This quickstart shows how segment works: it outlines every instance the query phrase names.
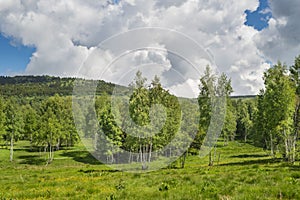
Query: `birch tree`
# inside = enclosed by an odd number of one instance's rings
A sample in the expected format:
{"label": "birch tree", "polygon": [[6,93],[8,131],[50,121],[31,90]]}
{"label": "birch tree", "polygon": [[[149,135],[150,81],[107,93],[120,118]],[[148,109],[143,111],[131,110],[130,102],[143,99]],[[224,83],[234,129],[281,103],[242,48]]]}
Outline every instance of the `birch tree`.
{"label": "birch tree", "polygon": [[4,136],[6,141],[9,141],[10,145],[10,159],[11,163],[13,161],[14,149],[14,144],[16,140],[20,137],[23,132],[23,127],[24,125],[21,112],[20,113],[20,108],[16,101],[16,99],[12,98],[6,103],[6,105],[4,110],[5,116],[5,121],[4,125],[5,129],[5,134]]}
{"label": "birch tree", "polygon": [[294,66],[293,64],[290,68],[290,76],[295,88],[296,88],[296,94],[295,107],[293,119],[293,127],[293,142],[289,144],[293,145],[291,147],[291,148],[293,152],[290,158],[291,163],[292,162],[295,162],[296,156],[296,143],[298,139],[299,135],[300,123],[300,54],[299,56],[295,58]]}
{"label": "birch tree", "polygon": [[[232,92],[231,81],[224,73],[218,76],[212,72],[209,66],[207,66],[203,76],[200,79],[200,86],[199,84],[200,93],[198,97],[199,109],[200,112],[199,129],[200,138],[196,136],[196,139],[202,139],[204,137],[200,135],[206,134],[211,120],[212,114],[212,109],[218,109],[220,113],[225,113],[225,107],[215,105],[218,100],[223,97],[229,100],[229,96]],[[225,123],[222,131],[223,135],[227,137],[227,134],[234,138],[235,126],[235,119],[233,111],[229,110],[225,116]],[[209,146],[213,148],[209,153],[209,166],[213,166],[214,162],[213,150],[216,154],[216,150],[215,146]],[[227,104],[227,108],[231,109],[232,104]],[[210,141],[214,141],[218,138],[211,138]]]}
{"label": "birch tree", "polygon": [[0,141],[1,143],[4,138],[5,132],[5,122],[6,118],[4,117],[6,117],[4,111],[5,107],[5,103],[2,97],[0,97]]}
{"label": "birch tree", "polygon": [[284,144],[284,151],[283,155],[289,162],[293,161],[294,153],[294,146],[296,141],[295,137],[295,133],[293,130],[293,114],[294,116],[296,102],[295,89],[293,86],[289,76],[287,74],[287,67],[278,62],[278,64],[268,70],[264,75],[265,85],[266,89],[264,98],[265,114],[267,122],[267,129],[269,132],[271,152],[271,155],[275,156],[275,145],[280,145],[282,141]]}
{"label": "birch tree", "polygon": [[267,128],[268,126],[268,122],[266,116],[266,107],[263,105],[265,104],[264,95],[265,91],[264,90],[260,90],[259,94],[256,98],[257,104],[257,108],[254,113],[253,125],[251,131],[253,135],[253,140],[255,145],[261,147],[262,147],[265,149],[270,149],[269,145],[270,143],[269,138],[270,140],[269,133],[269,132]]}
{"label": "birch tree", "polygon": [[[198,147],[200,151],[200,149],[202,142],[203,139],[208,129],[211,117],[212,111],[212,103],[211,98],[214,98],[216,95],[216,82],[217,78],[215,74],[213,74],[209,66],[207,66],[203,76],[200,79],[200,86],[199,84],[200,93],[198,97],[199,110],[200,114],[199,125],[199,131],[192,145]],[[213,164],[212,149],[209,153],[209,166],[212,166]],[[198,145],[194,145],[197,144],[198,142]]]}
{"label": "birch tree", "polygon": [[[150,104],[149,93],[146,87],[146,81],[147,79],[143,77],[141,72],[139,71],[138,71],[135,78],[133,83],[131,85],[133,89],[133,93],[130,98],[129,103],[129,108],[130,116],[134,123],[135,123],[139,126],[145,127],[145,126],[149,124],[150,120],[149,114],[150,110]],[[146,156],[148,152],[147,153],[147,148],[149,144],[147,142],[144,138],[148,138],[148,135],[142,131],[144,131],[143,129],[135,128],[135,130],[130,130],[135,132],[135,134],[138,139],[139,151],[140,156],[140,160],[143,170],[147,168],[146,164],[147,160]]]}
{"label": "birch tree", "polygon": [[59,149],[56,147],[60,144],[60,140],[62,136],[63,132],[62,134],[63,126],[65,125],[64,116],[62,115],[63,111],[63,100],[57,95],[53,96],[55,97],[50,97],[43,102],[41,109],[41,121],[39,124],[39,130],[35,136],[34,139],[37,144],[40,144],[44,146],[44,151],[48,151],[48,155],[47,164],[49,164],[53,161],[54,157],[54,151]]}
{"label": "birch tree", "polygon": [[240,139],[243,139],[246,144],[249,135],[250,135],[253,123],[253,111],[254,107],[253,100],[250,101],[246,100],[242,101],[240,98],[237,102],[237,132],[239,135]]}
{"label": "birch tree", "polygon": [[28,104],[24,106],[22,110],[23,110],[24,116],[23,118],[24,122],[24,132],[25,138],[29,140],[30,142],[30,149],[32,149],[33,143],[33,139],[34,131],[35,133],[38,129],[38,116],[36,111]]}

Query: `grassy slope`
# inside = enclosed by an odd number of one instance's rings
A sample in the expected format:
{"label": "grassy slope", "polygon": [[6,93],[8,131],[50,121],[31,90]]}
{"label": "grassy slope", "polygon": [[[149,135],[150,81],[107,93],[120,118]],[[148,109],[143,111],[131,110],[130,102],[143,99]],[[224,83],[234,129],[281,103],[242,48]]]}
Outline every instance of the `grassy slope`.
{"label": "grassy slope", "polygon": [[83,147],[77,147],[73,149],[56,152],[56,158],[51,165],[45,166],[44,155],[40,156],[39,152],[33,153],[23,148],[28,144],[19,141],[15,154],[15,162],[9,163],[9,150],[0,149],[0,199],[64,199],[68,198],[73,199],[192,199],[300,199],[300,167],[298,162],[293,166],[289,166],[276,160],[272,160],[264,151],[247,144],[232,142],[228,147],[218,146],[217,156],[220,152],[220,162],[213,167],[207,167],[207,158],[200,159],[197,155],[188,157],[186,169],[168,169],[142,174],[118,172],[111,170],[97,162],[85,152]]}

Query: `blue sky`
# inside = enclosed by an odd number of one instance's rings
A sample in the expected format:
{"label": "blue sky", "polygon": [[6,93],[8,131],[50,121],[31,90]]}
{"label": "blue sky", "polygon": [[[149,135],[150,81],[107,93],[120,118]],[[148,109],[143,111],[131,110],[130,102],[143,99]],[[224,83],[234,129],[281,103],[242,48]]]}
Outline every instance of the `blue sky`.
{"label": "blue sky", "polygon": [[247,14],[247,20],[245,23],[246,25],[253,26],[255,29],[260,30],[261,30],[267,27],[269,19],[272,17],[272,13],[269,11],[271,11],[269,7],[268,0],[260,0],[260,5],[256,11],[252,12],[251,12],[248,10],[244,12]]}
{"label": "blue sky", "polygon": [[[24,72],[32,54],[35,50],[34,47],[29,47],[23,46],[19,43],[13,42],[11,38],[8,38],[0,34],[0,75],[11,75],[20,74]],[[266,12],[268,7],[268,0],[260,0],[260,6],[255,12],[245,11],[247,15],[247,21],[244,23],[249,26],[253,26],[256,30],[261,30],[268,26],[268,19],[272,16],[270,12]],[[114,3],[118,3],[120,0],[114,0]]]}
{"label": "blue sky", "polygon": [[0,75],[12,75],[20,73],[22,73],[25,69],[30,60],[32,53],[36,50],[32,47],[26,47],[14,42],[14,44],[12,38],[7,38],[0,34]]}

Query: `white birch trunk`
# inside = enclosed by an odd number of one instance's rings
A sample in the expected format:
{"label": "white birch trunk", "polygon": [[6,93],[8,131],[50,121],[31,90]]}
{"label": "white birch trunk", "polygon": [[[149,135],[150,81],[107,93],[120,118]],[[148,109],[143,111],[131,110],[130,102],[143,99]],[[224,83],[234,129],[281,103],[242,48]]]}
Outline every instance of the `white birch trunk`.
{"label": "white birch trunk", "polygon": [[270,134],[270,141],[271,155],[273,157],[275,157],[274,151],[274,147],[272,134]]}
{"label": "white birch trunk", "polygon": [[10,160],[12,163],[13,159],[14,147],[14,133],[12,132],[10,144]]}
{"label": "white birch trunk", "polygon": [[151,162],[152,150],[152,144],[153,146],[152,142],[152,140],[150,144],[149,155],[148,162],[150,163]]}

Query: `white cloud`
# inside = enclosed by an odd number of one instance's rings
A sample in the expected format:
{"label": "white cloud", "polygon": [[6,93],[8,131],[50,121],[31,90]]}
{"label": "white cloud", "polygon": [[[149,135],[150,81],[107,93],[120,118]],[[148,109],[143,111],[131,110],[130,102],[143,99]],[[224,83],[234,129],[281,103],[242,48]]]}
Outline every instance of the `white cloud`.
{"label": "white cloud", "polygon": [[263,15],[267,14],[272,13],[272,11],[269,7],[264,9],[258,12],[261,14],[265,14]]}
{"label": "white cloud", "polygon": [[169,88],[167,88],[170,92],[171,93],[179,97],[187,97],[194,98],[198,93],[198,89],[197,89],[200,83],[200,81],[198,80],[189,79],[184,82],[184,83],[176,85],[174,85]]}
{"label": "white cloud", "polygon": [[[187,0],[183,1],[157,0],[121,0],[118,5],[108,4],[106,0],[99,1],[89,0],[50,0],[46,1],[30,0],[7,0],[0,2],[0,31],[6,35],[15,37],[25,45],[33,45],[37,48],[25,72],[31,74],[47,74],[68,76],[76,74],[81,64],[91,51],[90,47],[96,47],[101,42],[116,34],[132,29],[144,27],[160,27],[172,29],[183,33],[192,38],[202,46],[204,50],[209,49],[213,56],[220,71],[227,73],[232,79],[235,94],[250,94],[257,93],[262,86],[262,71],[267,67],[263,53],[269,54],[266,47],[269,43],[259,45],[253,41],[253,37],[259,37],[258,41],[262,41],[262,36],[258,36],[259,32],[245,25],[245,10],[255,10],[258,6],[258,0],[237,1],[233,0]],[[130,61],[129,56],[117,62],[119,66],[122,62],[125,66],[118,72],[113,70],[114,75],[105,75],[108,80],[113,81],[116,74],[121,75],[130,69],[130,64],[155,62],[165,66],[172,65],[172,69],[161,72],[165,79],[165,83],[168,88],[183,85],[187,82],[196,83],[199,78],[199,72],[188,65],[187,60],[200,67],[200,71],[209,60],[203,52],[198,54],[194,52],[195,48],[192,44],[184,44],[184,36],[157,34],[145,31],[145,35],[136,35],[114,43],[110,43],[110,49],[100,49],[107,53],[99,54],[105,56],[97,66],[99,71],[104,68],[111,59],[123,53],[126,48],[157,44],[167,50],[174,50],[173,54],[169,51],[167,53],[146,51],[138,51]],[[274,25],[270,25],[271,34],[273,29],[277,31],[270,44],[274,42],[283,31],[278,30],[279,20],[275,20]],[[170,81],[175,72],[180,74],[180,78]],[[289,20],[285,26],[289,26]],[[267,29],[265,35],[269,35]],[[198,84],[192,84],[195,88]],[[180,55],[175,54],[180,51]]]}
{"label": "white cloud", "polygon": [[272,13],[272,17],[269,22],[269,27],[256,36],[255,40],[257,46],[264,55],[271,61],[275,63],[279,60],[289,65],[293,63],[295,57],[300,54],[300,29],[299,24],[300,12],[299,14],[300,6],[300,1],[289,0],[283,1],[275,0],[270,2]]}

